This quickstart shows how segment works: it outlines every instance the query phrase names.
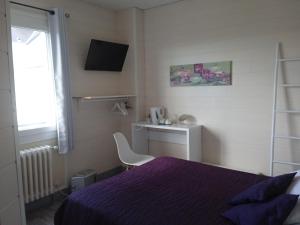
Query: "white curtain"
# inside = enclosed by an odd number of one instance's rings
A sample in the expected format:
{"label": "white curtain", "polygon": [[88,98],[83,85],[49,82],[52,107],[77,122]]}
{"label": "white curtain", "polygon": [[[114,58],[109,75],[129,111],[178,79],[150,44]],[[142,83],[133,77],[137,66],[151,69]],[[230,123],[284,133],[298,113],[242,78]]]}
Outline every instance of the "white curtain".
{"label": "white curtain", "polygon": [[73,138],[72,115],[72,101],[70,93],[70,77],[68,46],[66,35],[65,12],[61,9],[54,9],[55,13],[54,15],[49,14],[49,26],[51,37],[51,42],[52,48],[55,83],[57,111],[56,115],[57,119],[57,127],[58,141],[59,153],[64,154],[68,153],[69,151],[73,149]]}

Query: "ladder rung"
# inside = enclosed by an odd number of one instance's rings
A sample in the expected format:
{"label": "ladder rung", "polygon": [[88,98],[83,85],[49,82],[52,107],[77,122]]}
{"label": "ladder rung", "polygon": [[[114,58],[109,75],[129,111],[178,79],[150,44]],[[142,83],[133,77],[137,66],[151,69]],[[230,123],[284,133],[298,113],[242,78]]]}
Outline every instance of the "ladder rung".
{"label": "ladder rung", "polygon": [[280,84],[280,87],[300,87],[300,84]]}
{"label": "ladder rung", "polygon": [[293,165],[300,166],[300,163],[289,162],[283,161],[273,161],[273,163],[282,164]]}
{"label": "ladder rung", "polygon": [[295,114],[300,113],[300,111],[298,110],[277,110],[276,113],[288,113]]}
{"label": "ladder rung", "polygon": [[289,139],[300,140],[300,137],[290,136],[275,136],[275,138],[282,139]]}
{"label": "ladder rung", "polygon": [[294,61],[300,61],[300,58],[284,58],[282,59],[277,60],[281,62]]}

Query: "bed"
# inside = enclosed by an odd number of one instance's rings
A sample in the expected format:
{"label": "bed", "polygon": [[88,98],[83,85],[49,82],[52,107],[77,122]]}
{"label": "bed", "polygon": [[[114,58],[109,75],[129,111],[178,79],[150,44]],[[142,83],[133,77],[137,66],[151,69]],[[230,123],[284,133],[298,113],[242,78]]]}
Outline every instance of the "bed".
{"label": "bed", "polygon": [[139,167],[135,168],[103,181],[90,186],[69,196],[57,211],[55,217],[55,225],[230,225],[231,223],[222,217],[220,214],[230,207],[227,201],[246,188],[267,178],[268,177],[264,176],[231,170],[189,161],[167,157],[161,157]]}

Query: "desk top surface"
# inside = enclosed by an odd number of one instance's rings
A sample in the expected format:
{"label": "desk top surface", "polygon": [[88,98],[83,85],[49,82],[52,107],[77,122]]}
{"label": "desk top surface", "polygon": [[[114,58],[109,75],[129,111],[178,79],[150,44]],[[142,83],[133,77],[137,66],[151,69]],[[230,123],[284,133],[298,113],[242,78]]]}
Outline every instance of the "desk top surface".
{"label": "desk top surface", "polygon": [[180,124],[164,125],[160,125],[149,123],[145,121],[140,122],[134,123],[132,124],[135,126],[136,126],[148,128],[159,129],[176,130],[181,130],[185,131],[189,130],[193,128],[199,128],[202,126],[200,125],[192,125]]}

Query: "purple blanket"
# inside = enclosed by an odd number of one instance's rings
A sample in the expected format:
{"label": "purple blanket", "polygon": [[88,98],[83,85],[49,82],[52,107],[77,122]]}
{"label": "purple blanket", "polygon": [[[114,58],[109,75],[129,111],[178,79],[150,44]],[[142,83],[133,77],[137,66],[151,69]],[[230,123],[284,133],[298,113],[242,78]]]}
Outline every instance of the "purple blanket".
{"label": "purple blanket", "polygon": [[230,207],[227,203],[233,196],[248,187],[266,178],[266,177],[202,164],[168,157],[162,157],[154,160],[142,166],[138,167],[106,180],[95,184],[78,192],[72,193],[59,209],[55,216],[55,225],[228,225],[232,223],[225,220],[220,214]]}

